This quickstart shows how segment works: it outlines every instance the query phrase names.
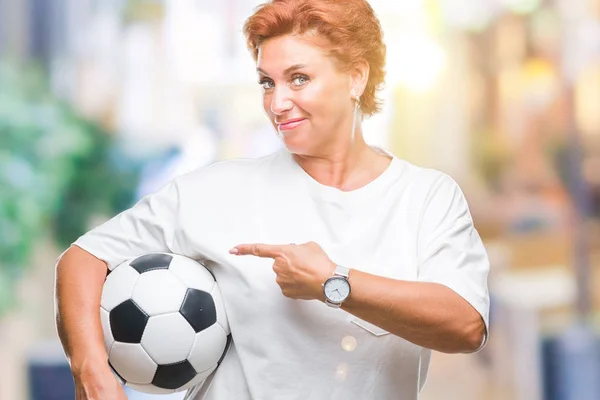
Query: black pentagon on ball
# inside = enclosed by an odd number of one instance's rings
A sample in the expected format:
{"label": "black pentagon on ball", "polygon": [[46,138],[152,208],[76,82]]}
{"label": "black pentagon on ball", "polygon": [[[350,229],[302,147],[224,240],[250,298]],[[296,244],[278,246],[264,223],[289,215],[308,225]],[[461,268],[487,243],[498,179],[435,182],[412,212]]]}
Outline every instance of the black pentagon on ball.
{"label": "black pentagon on ball", "polygon": [[169,389],[177,389],[184,385],[194,378],[197,373],[188,360],[176,363],[165,365],[159,365],[155,374],[152,384],[160,388]]}
{"label": "black pentagon on ball", "polygon": [[160,269],[168,269],[173,257],[169,254],[154,253],[150,254],[147,254],[139,257],[130,263],[130,266],[137,270],[141,274],[150,271]]}
{"label": "black pentagon on ball", "polygon": [[193,328],[196,333],[200,332],[216,323],[217,318],[216,313],[216,308],[211,294],[204,291],[191,288],[188,288],[180,309],[180,312]]}
{"label": "black pentagon on ball", "polygon": [[127,343],[140,343],[145,328],[148,321],[149,317],[145,312],[141,310],[133,300],[129,299],[120,304],[110,311],[109,316],[110,325],[113,336],[116,341]]}

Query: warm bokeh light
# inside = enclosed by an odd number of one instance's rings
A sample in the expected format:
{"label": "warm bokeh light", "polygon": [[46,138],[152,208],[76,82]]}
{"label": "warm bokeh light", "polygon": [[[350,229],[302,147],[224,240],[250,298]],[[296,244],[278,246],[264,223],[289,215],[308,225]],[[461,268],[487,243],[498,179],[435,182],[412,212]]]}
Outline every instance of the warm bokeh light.
{"label": "warm bokeh light", "polygon": [[415,92],[424,92],[431,88],[439,78],[446,65],[446,58],[444,50],[436,41],[422,33],[412,32],[400,34],[393,38],[388,45],[388,82],[402,85]]}
{"label": "warm bokeh light", "polygon": [[357,346],[357,340],[355,337],[351,336],[345,336],[342,340],[341,344],[343,349],[348,352],[351,352],[355,350]]}
{"label": "warm bokeh light", "polygon": [[349,365],[345,363],[340,363],[336,369],[335,374],[335,380],[338,382],[342,382],[346,380],[349,370]]}

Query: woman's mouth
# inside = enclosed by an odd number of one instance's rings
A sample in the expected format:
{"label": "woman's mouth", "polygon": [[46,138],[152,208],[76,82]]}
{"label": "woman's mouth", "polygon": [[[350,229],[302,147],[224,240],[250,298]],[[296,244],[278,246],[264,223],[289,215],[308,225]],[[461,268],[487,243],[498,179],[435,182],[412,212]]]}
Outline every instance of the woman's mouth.
{"label": "woman's mouth", "polygon": [[293,129],[302,124],[306,119],[304,118],[300,118],[298,119],[294,119],[282,122],[283,123],[277,123],[279,131],[285,131]]}

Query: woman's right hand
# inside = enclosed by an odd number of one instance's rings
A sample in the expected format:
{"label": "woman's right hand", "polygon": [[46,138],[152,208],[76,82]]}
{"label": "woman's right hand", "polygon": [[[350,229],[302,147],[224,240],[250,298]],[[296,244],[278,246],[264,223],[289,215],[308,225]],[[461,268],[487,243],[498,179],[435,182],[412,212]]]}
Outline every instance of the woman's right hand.
{"label": "woman's right hand", "polygon": [[73,373],[75,386],[76,400],[127,400],[127,397],[121,384],[106,364],[105,366]]}

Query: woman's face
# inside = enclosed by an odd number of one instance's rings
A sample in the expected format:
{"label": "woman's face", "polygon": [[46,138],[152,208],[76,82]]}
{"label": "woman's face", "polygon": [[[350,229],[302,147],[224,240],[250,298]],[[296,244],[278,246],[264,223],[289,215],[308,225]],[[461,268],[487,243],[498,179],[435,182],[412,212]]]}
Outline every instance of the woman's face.
{"label": "woman's face", "polygon": [[263,88],[263,107],[268,117],[289,150],[295,154],[313,156],[332,151],[338,146],[349,142],[351,135],[354,101],[351,96],[352,78],[350,74],[339,71],[334,60],[323,52],[322,48],[305,39],[291,35],[285,35],[266,40],[260,47],[257,62],[257,68],[260,83]]}

